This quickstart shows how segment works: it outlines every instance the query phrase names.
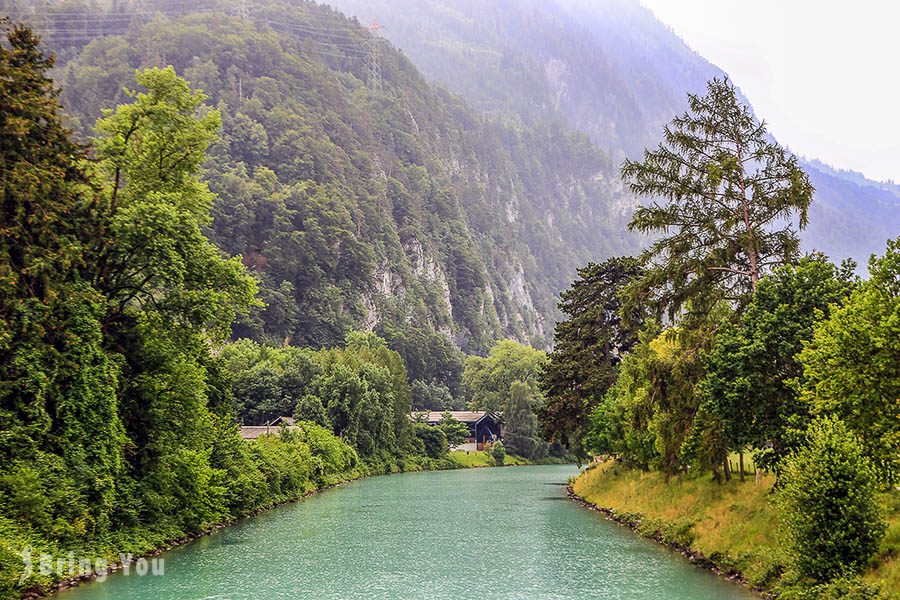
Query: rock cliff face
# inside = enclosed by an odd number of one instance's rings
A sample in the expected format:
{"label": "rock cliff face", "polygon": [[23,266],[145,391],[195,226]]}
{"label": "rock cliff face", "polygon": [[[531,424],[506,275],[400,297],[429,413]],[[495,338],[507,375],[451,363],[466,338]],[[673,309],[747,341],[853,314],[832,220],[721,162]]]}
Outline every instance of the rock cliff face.
{"label": "rock cliff face", "polygon": [[[351,328],[421,327],[447,333],[464,351],[483,352],[498,337],[512,337],[544,348],[551,344],[558,295],[586,262],[639,251],[639,240],[624,229],[636,204],[617,176],[621,159],[655,143],[663,124],[684,108],[685,92],[701,90],[708,78],[722,72],[694,53],[643,8],[630,0],[497,0],[332,0],[338,7],[368,23],[373,17],[386,25],[385,39],[375,42],[380,77],[371,70],[372,39],[367,29],[336,11],[308,1],[257,1],[252,19],[229,17],[229,4],[200,0],[186,12],[183,3],[151,2],[158,15],[148,17],[147,2],[121,5],[114,16],[93,8],[82,8],[107,34],[92,39],[64,34],[70,14],[40,21],[61,59],[56,73],[74,127],[87,137],[101,107],[125,101],[121,88],[132,84],[134,68],[171,64],[204,92],[223,117],[222,137],[205,165],[205,177],[218,197],[210,234],[226,252],[241,255],[259,274],[267,307],[237,328],[237,335],[316,346],[338,344]],[[863,259],[900,230],[900,192],[814,163],[808,165],[819,194],[805,238],[807,248]]]}
{"label": "rock cliff face", "polygon": [[[490,114],[508,112],[527,122],[561,122],[584,133],[616,163],[626,156],[638,157],[644,147],[657,145],[664,124],[686,109],[685,94],[703,92],[708,79],[727,75],[689,47],[636,0],[526,0],[485,2],[477,0],[332,0],[335,6],[362,19],[376,18],[387,26],[383,34],[405,51],[427,77],[460,94],[476,108]],[[813,160],[803,162],[817,190],[809,227],[802,236],[806,250],[821,250],[836,260],[849,257],[864,265],[870,254],[883,252],[886,240],[900,233],[900,187],[872,182],[855,173],[837,170]]]}
{"label": "rock cliff face", "polygon": [[368,69],[369,33],[341,14],[314,3],[260,3],[256,18],[241,21],[211,7],[184,14],[164,11],[151,21],[136,18],[126,36],[116,31],[91,43],[58,48],[65,59],[57,70],[66,109],[73,115],[73,124],[86,136],[101,107],[125,100],[119,90],[131,84],[134,69],[168,63],[207,94],[223,117],[222,141],[211,151],[205,170],[210,187],[218,195],[211,235],[227,253],[242,254],[259,274],[267,307],[237,329],[239,335],[318,346],[339,343],[350,328],[422,327],[448,333],[463,350],[481,353],[497,338],[510,337],[545,348],[551,344],[557,297],[585,262],[637,250],[636,240],[624,230],[632,206],[617,180],[617,166],[584,135],[553,124],[478,113],[457,96],[427,83],[410,61],[383,39],[376,44],[381,76],[373,83]]}

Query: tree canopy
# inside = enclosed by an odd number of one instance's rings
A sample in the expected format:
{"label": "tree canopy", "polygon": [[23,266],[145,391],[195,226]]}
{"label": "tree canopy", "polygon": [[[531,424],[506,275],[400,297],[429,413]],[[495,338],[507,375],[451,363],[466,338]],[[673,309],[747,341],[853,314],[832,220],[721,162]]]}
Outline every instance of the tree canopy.
{"label": "tree canopy", "polygon": [[621,174],[631,191],[650,200],[648,205],[638,207],[628,228],[657,237],[643,254],[646,272],[634,282],[632,294],[643,302],[650,294],[671,317],[683,309],[702,314],[723,300],[734,303],[739,310],[747,303],[762,276],[777,266],[793,262],[799,257],[799,239],[791,221],[796,218],[801,229],[807,224],[807,212],[813,197],[813,187],[796,158],[770,139],[764,123],[757,120],[748,106],[742,105],[732,84],[727,80],[712,79],[705,96],[688,95],[689,110],[664,128],[664,140],[656,150],[646,150],[642,162],[625,160]]}
{"label": "tree canopy", "polygon": [[549,439],[561,442],[577,454],[584,454],[581,439],[588,422],[588,416],[615,380],[617,365],[637,342],[637,333],[644,322],[641,312],[623,317],[619,295],[626,284],[641,272],[638,261],[632,258],[612,258],[601,264],[591,263],[578,271],[579,278],[561,296],[560,309],[566,317],[556,325],[555,345],[542,376],[543,390],[546,397],[538,411],[543,431]]}

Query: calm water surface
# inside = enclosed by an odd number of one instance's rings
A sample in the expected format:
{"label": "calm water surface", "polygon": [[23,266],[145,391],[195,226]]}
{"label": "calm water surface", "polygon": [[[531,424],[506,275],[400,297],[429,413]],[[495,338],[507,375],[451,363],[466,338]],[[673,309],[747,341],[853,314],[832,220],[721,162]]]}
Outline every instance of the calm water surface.
{"label": "calm water surface", "polygon": [[165,575],[158,577],[116,574],[59,595],[56,600],[327,599],[582,599],[747,600],[755,596],[688,563],[681,557],[567,500],[563,485],[577,470],[569,465],[420,473],[371,478],[321,493],[301,502],[276,509],[165,554]]}

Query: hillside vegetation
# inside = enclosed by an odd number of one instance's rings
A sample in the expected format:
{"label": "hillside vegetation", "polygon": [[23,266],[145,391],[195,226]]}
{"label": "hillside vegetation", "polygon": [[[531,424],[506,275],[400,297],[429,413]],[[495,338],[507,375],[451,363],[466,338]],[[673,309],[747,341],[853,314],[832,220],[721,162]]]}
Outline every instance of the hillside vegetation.
{"label": "hillside vegetation", "polygon": [[[634,238],[622,230],[629,211],[612,163],[582,135],[546,125],[526,125],[487,119],[444,90],[430,86],[403,55],[383,41],[377,44],[381,75],[377,89],[367,74],[368,31],[336,12],[310,2],[256,4],[254,18],[244,20],[228,15],[229,4],[194,7],[132,4],[120,6],[109,30],[125,33],[124,23],[133,15],[126,35],[108,35],[86,45],[54,31],[53,8],[38,10],[52,22],[45,26],[49,43],[68,59],[55,70],[63,89],[61,102],[85,140],[101,107],[119,102],[136,68],[168,64],[206,94],[222,116],[222,139],[211,147],[202,175],[217,195],[209,237],[228,253],[242,255],[245,264],[260,276],[265,309],[256,311],[235,330],[238,336],[319,347],[339,343],[351,328],[405,329],[423,327],[449,335],[467,352],[484,352],[496,338],[509,337],[548,347],[556,315],[555,297],[580,264],[592,257],[631,250]],[[102,23],[104,12],[81,8]],[[147,18],[147,9],[163,11]]]}
{"label": "hillside vegetation", "polygon": [[[617,164],[625,158],[638,159],[645,148],[654,148],[661,140],[662,126],[687,109],[686,94],[703,93],[707,80],[728,75],[691,48],[637,0],[518,0],[514,2],[484,2],[476,0],[334,0],[332,4],[367,23],[373,19],[386,26],[383,34],[402,49],[428,78],[448,87],[484,113],[534,124],[559,124],[584,133]],[[852,258],[864,269],[870,254],[880,252],[886,240],[900,232],[900,193],[897,188],[866,180],[858,174],[842,172],[815,161],[802,161],[816,190],[810,224],[800,235],[806,251],[821,251],[837,260]],[[591,259],[597,261],[610,256],[601,252]]]}
{"label": "hillside vegetation", "polygon": [[[0,230],[0,572],[0,598],[47,592],[55,583],[105,570],[124,553],[139,555],[167,547],[247,515],[355,477],[396,471],[469,466],[448,457],[448,438],[468,435],[466,426],[447,418],[436,427],[411,421],[412,391],[405,359],[373,332],[349,332],[345,339],[324,349],[261,345],[251,340],[229,343],[235,321],[260,305],[257,280],[238,257],[228,256],[206,236],[218,198],[201,178],[207,150],[217,143],[222,115],[170,67],[140,69],[122,104],[101,114],[92,146],[79,145],[64,126],[54,82],[48,76],[52,63],[28,27],[2,22],[5,38],[0,48],[0,148],[3,226]],[[296,426],[247,442],[238,436],[238,420],[261,423],[275,416],[296,416]],[[449,369],[434,360],[429,366],[453,380],[454,355],[448,352]],[[57,568],[28,568],[45,554]],[[69,554],[93,561],[88,567],[65,560]]]}
{"label": "hillside vegetation", "polygon": [[[580,476],[574,491],[653,538],[701,553],[722,571],[741,574],[756,587],[785,598],[875,598],[896,593],[900,451],[900,239],[889,240],[882,255],[869,259],[869,279],[859,278],[851,261],[834,264],[823,253],[802,254],[795,222],[804,227],[811,218],[812,186],[798,159],[772,141],[728,80],[712,79],[704,95],[689,95],[689,110],[665,127],[663,144],[622,166],[622,177],[634,193],[659,200],[637,208],[629,228],[656,235],[638,259],[617,258],[583,268],[560,304],[567,317],[556,326],[556,344],[543,375],[544,401],[538,412],[546,435],[585,456],[603,456],[608,463]],[[751,464],[754,478],[745,482]]]}

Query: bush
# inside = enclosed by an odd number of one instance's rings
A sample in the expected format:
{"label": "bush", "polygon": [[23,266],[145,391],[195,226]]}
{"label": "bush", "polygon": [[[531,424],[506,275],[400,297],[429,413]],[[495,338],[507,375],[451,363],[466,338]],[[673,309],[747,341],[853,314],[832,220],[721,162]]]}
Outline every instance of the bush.
{"label": "bush", "polygon": [[358,456],[354,449],[345,443],[328,429],[312,422],[298,422],[298,428],[297,437],[308,445],[311,451],[313,460],[313,475],[318,487],[336,483],[346,477],[348,473],[358,466],[359,460]]}
{"label": "bush", "polygon": [[782,477],[783,485],[778,497],[799,574],[820,583],[826,583],[843,576],[858,574],[877,550],[879,541],[884,534],[885,526],[881,521],[877,501],[876,471],[865,455],[859,442],[839,419],[828,418],[814,421],[807,430],[807,444],[786,459]]}
{"label": "bush", "polygon": [[879,600],[884,598],[878,586],[865,583],[858,577],[840,577],[829,583],[817,585],[810,588],[789,588],[778,596],[784,600]]}
{"label": "bush", "polygon": [[506,451],[504,446],[502,442],[498,441],[499,442],[494,443],[491,450],[491,455],[494,461],[496,466],[503,466],[505,463]]}
{"label": "bush", "polygon": [[883,597],[878,587],[864,582],[857,577],[841,577],[828,584],[815,587],[811,591],[811,595],[818,600],[877,600]]}
{"label": "bush", "polygon": [[414,426],[414,431],[417,438],[423,443],[426,455],[436,459],[441,458],[447,454],[449,448],[446,435],[440,428],[422,423],[416,423]]}

